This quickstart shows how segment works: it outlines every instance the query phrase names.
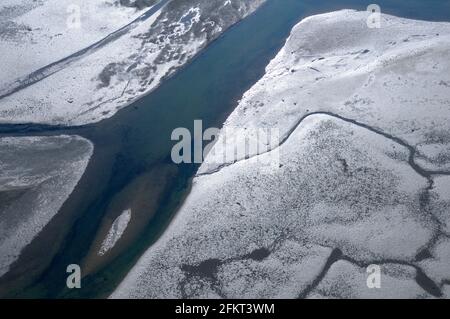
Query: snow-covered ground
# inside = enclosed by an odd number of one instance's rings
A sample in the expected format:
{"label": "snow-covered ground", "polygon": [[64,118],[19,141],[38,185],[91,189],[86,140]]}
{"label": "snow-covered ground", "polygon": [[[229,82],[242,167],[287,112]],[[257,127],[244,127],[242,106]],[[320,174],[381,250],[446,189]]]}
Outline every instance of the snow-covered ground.
{"label": "snow-covered ground", "polygon": [[143,12],[135,8],[120,6],[118,1],[110,0],[40,0],[36,1],[22,0],[7,0],[0,3],[0,54],[2,58],[0,80],[0,88],[15,80],[80,50],[101,39],[138,17]]}
{"label": "snow-covered ground", "polygon": [[[227,134],[225,143],[217,143],[193,183],[192,191],[169,228],[157,243],[148,250],[113,294],[112,298],[131,297],[160,298],[168,297],[279,298],[365,297],[388,298],[399,297],[410,298],[449,297],[450,270],[448,266],[450,212],[449,169],[450,71],[450,24],[414,21],[383,15],[381,29],[369,29],[366,24],[368,13],[345,10],[308,18],[297,25],[285,46],[268,67],[265,77],[248,91],[225,125],[226,129],[242,134],[243,127],[252,132],[252,128],[279,128],[283,137],[280,145],[271,145],[271,151],[232,164],[219,161],[233,140]],[[368,289],[366,266],[378,264],[382,269],[380,289]],[[280,163],[275,167],[260,167],[275,150],[279,152]]]}
{"label": "snow-covered ground", "polygon": [[[450,24],[414,21],[383,15],[380,29],[369,29],[366,24],[368,14],[364,12],[346,11],[309,17],[295,27],[285,46],[267,68],[266,75],[250,90],[245,94],[239,106],[226,122],[227,138],[234,137],[228,132],[235,128],[248,128],[249,133],[255,132],[250,128],[279,128],[281,136],[286,136],[303,116],[318,111],[327,111],[358,120],[404,140],[417,148],[416,161],[429,170],[450,170],[450,134],[449,130],[450,116],[450,65],[448,61],[450,46]],[[213,170],[223,162],[223,143],[218,142],[215,150],[216,156],[210,156],[200,173]]]}
{"label": "snow-covered ground", "polygon": [[[188,62],[202,49],[231,26],[257,9],[265,0],[194,0],[190,1],[172,0],[148,18],[137,23],[125,33],[99,48],[68,64],[59,65],[56,73],[45,70],[15,83],[15,77],[24,75],[22,71],[15,76],[15,62],[33,60],[34,64],[44,64],[31,56],[16,58],[24,51],[30,51],[30,47],[25,46],[13,49],[12,45],[2,49],[8,58],[7,63],[10,69],[5,79],[14,83],[0,85],[0,93],[4,94],[0,101],[0,122],[13,123],[27,122],[72,125],[77,125],[95,122],[111,116],[119,109],[157,87],[163,79]],[[48,39],[30,30],[30,37],[35,36],[39,43],[29,52],[24,54],[32,54],[39,46],[48,47]],[[15,92],[14,88],[48,73],[52,74],[32,84],[19,89]],[[90,36],[85,42],[92,42],[94,37],[98,37],[99,32],[89,31]],[[122,9],[130,19],[135,13],[130,8]],[[89,29],[96,30],[95,15],[88,25]],[[57,59],[67,54],[68,49],[62,54],[53,54],[51,59]],[[118,8],[114,6],[106,11],[99,10],[103,15]],[[42,7],[38,7],[28,13],[36,15]],[[53,35],[54,31],[43,30],[44,35]],[[49,59],[48,50],[39,55]],[[58,15],[51,10],[46,15]],[[55,17],[55,25],[61,23]],[[67,41],[75,41],[66,35]],[[64,46],[62,39],[60,46]]]}
{"label": "snow-covered ground", "polygon": [[30,243],[58,212],[77,184],[85,170],[93,151],[93,145],[85,139],[75,136],[60,136],[56,137],[8,137],[0,139],[0,277],[8,272],[10,266],[19,256],[22,249]]}
{"label": "snow-covered ground", "polygon": [[114,221],[109,231],[101,245],[100,249],[98,253],[101,257],[110,250],[112,249],[122,236],[126,229],[132,217],[131,210],[126,210]]}

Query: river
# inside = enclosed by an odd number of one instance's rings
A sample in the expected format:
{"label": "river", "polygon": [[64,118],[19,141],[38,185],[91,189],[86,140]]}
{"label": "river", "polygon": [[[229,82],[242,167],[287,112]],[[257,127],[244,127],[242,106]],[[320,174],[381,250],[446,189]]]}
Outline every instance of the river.
{"label": "river", "polygon": [[[170,138],[173,130],[179,127],[186,127],[192,131],[195,119],[202,119],[204,127],[219,127],[233,110],[244,92],[263,76],[265,67],[283,45],[292,27],[305,16],[345,8],[364,10],[371,2],[355,0],[330,1],[296,0],[268,0],[257,12],[233,27],[201,53],[195,60],[168,79],[155,91],[122,110],[113,117],[96,124],[75,128],[56,128],[28,125],[0,125],[0,131],[5,135],[41,135],[78,134],[92,141],[95,146],[94,155],[81,181],[60,212],[24,252],[16,266],[27,263],[27,257],[41,252],[38,266],[30,275],[25,289],[14,289],[14,277],[8,278],[12,297],[70,298],[107,297],[135,263],[139,257],[161,234],[170,222],[179,205],[188,193],[191,180],[197,169],[197,165],[174,165],[169,157],[173,143]],[[104,264],[88,261],[93,270],[83,278],[82,289],[69,290],[65,289],[67,264],[84,264],[105,218],[113,218],[120,208],[132,201],[140,220],[131,229],[134,233],[129,236],[124,246]],[[421,1],[381,0],[377,2],[383,12],[405,17],[425,20],[450,21],[450,1],[440,0]],[[152,205],[144,205],[147,200]]]}

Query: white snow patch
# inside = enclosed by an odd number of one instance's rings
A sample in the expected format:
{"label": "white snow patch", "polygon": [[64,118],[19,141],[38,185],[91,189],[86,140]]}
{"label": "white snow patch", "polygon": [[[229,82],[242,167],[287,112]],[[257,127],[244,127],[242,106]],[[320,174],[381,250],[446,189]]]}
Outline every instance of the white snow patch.
{"label": "white snow patch", "polygon": [[98,253],[101,256],[105,255],[108,251],[112,249],[122,236],[126,229],[131,219],[131,209],[124,211],[113,223],[107,235],[102,243],[101,247]]}
{"label": "white snow patch", "polygon": [[[6,17],[3,22],[17,25],[16,36],[1,38],[0,55],[2,59],[2,71],[0,75],[0,88],[18,78],[28,74],[42,67],[72,54],[100,40],[135,19],[143,13],[133,8],[113,5],[113,1],[105,0],[47,0],[41,2],[35,7],[11,18]],[[80,24],[79,28],[70,23],[79,12]],[[9,6],[25,5],[27,1],[15,1]],[[24,27],[28,31],[19,31]]]}

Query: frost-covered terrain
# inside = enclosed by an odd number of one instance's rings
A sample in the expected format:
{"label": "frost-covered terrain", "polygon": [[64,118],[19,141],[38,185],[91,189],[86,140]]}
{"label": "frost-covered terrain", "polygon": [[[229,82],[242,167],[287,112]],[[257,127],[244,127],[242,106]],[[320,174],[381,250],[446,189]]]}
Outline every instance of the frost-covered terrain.
{"label": "frost-covered terrain", "polygon": [[[295,27],[285,46],[268,67],[265,76],[247,92],[238,107],[226,122],[225,129],[241,134],[244,127],[251,134],[253,128],[279,128],[282,138],[278,144],[272,144],[270,151],[231,163],[222,161],[226,149],[234,146],[228,134],[225,143],[217,143],[194,181],[191,193],[163,237],[148,250],[111,297],[268,298],[341,298],[345,297],[362,298],[417,298],[450,297],[450,135],[449,131],[450,109],[450,24],[413,21],[384,15],[381,29],[369,29],[366,24],[368,13],[345,10],[307,18]],[[381,266],[381,289],[368,289],[366,268],[373,263]],[[280,161],[276,168],[264,165],[276,150]]]}
{"label": "frost-covered terrain", "polygon": [[10,266],[19,256],[22,249],[27,246],[56,214],[74,189],[84,172],[93,151],[93,145],[85,139],[75,136],[61,136],[57,137],[6,137],[0,139],[0,277],[8,272]]}
{"label": "frost-covered terrain", "polygon": [[114,221],[109,231],[101,245],[100,249],[98,253],[101,257],[102,256],[114,247],[121,237],[125,231],[131,219],[131,210],[126,210]]}
{"label": "frost-covered terrain", "polygon": [[[54,21],[51,26],[42,26],[45,30],[40,31],[33,23],[38,23],[33,16],[46,9],[44,4],[17,18],[11,18],[14,30],[21,28],[22,22],[31,31],[26,31],[34,45],[24,45],[13,49],[14,40],[10,41],[7,47],[1,49],[6,55],[10,69],[0,82],[0,122],[16,123],[25,122],[76,125],[94,122],[113,115],[116,111],[158,86],[161,81],[194,57],[197,53],[231,26],[257,9],[265,0],[162,0],[149,9],[142,10],[145,18],[139,19],[124,31],[107,38],[100,46],[95,45],[93,49],[76,56],[49,66],[28,75],[23,74],[52,61],[41,61],[39,57],[56,60],[73,53],[77,46],[81,48],[81,40],[67,31],[63,39],[56,44],[49,46],[48,36],[56,36],[58,29],[65,28],[66,16],[59,22],[60,15],[48,9],[45,15],[56,15],[55,19],[44,19]],[[124,18],[104,28],[100,27],[95,16],[88,16],[87,25],[88,31],[78,31],[89,34],[82,44],[92,43],[101,35],[111,34],[111,30],[136,16],[135,9],[111,4],[106,10],[104,1],[97,0],[100,14],[119,12]],[[44,51],[33,58],[34,51],[40,52],[40,47],[45,47]],[[123,4],[134,5],[134,1],[119,1]],[[0,33],[5,30],[6,26],[0,24]],[[76,44],[65,47],[65,42],[73,42]],[[59,10],[66,7],[57,5],[54,10]],[[19,57],[25,50],[29,56]],[[15,71],[15,64],[19,65],[20,72]],[[27,66],[27,61],[33,61],[33,66]],[[60,51],[57,46],[61,46],[65,49]]]}
{"label": "frost-covered terrain", "polygon": [[35,1],[23,0],[3,0],[0,4],[0,55],[2,59],[2,71],[0,75],[0,88],[4,87],[17,78],[25,76],[49,64],[74,53],[105,37],[138,17],[142,12],[130,7],[122,6],[118,0],[39,0]]}

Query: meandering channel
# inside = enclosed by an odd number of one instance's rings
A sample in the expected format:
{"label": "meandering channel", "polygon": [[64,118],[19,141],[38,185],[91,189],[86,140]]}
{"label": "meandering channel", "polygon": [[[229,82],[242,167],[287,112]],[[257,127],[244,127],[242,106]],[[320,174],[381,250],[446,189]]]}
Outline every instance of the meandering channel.
{"label": "meandering channel", "polygon": [[271,152],[285,144],[298,127],[302,125],[305,120],[311,117],[319,115],[323,115],[338,119],[343,121],[365,129],[390,140],[408,149],[409,155],[408,163],[413,169],[417,173],[424,178],[429,179],[433,176],[445,175],[450,176],[450,172],[441,170],[428,170],[421,167],[415,161],[416,153],[416,149],[405,141],[398,137],[396,137],[377,128],[353,119],[342,116],[332,112],[324,111],[318,111],[309,113],[299,119],[287,133],[282,136],[279,144],[269,148],[265,151],[254,155],[248,158],[235,161],[236,162],[225,163],[213,170],[206,172],[197,174],[197,176],[201,176],[214,174],[222,170],[223,168],[228,167],[236,163]]}

